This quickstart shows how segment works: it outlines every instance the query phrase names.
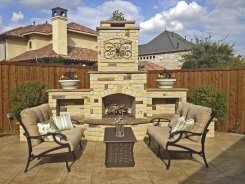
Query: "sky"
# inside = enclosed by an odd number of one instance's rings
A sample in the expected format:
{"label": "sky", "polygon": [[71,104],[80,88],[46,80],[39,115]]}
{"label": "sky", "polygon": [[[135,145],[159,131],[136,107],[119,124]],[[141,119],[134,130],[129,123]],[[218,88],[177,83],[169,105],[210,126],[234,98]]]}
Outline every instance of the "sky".
{"label": "sky", "polygon": [[85,26],[94,29],[99,26],[101,20],[106,20],[110,18],[113,11],[118,10],[123,13],[126,20],[135,20],[140,29],[139,36],[139,44],[146,44],[165,30],[176,32],[189,41],[193,40],[197,37],[203,39],[211,36],[212,41],[222,41],[230,44],[234,44],[236,54],[245,55],[245,0],[195,0],[191,1],[187,0],[110,0],[107,1],[103,0],[0,0],[0,33],[17,27],[30,25],[35,21],[36,24],[41,24],[47,21],[51,24],[51,9],[55,7],[60,7],[68,9],[68,22],[74,22]]}

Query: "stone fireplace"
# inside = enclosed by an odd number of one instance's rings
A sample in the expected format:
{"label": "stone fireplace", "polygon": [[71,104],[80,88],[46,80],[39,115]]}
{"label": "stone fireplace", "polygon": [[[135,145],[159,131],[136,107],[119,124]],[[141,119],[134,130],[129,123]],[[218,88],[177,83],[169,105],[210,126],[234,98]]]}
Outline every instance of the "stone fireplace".
{"label": "stone fireplace", "polygon": [[164,89],[155,88],[151,89],[146,88],[147,84],[147,72],[143,71],[138,71],[138,34],[139,28],[135,26],[135,21],[101,21],[100,27],[97,27],[98,35],[98,71],[93,71],[89,72],[90,76],[90,89],[79,89],[73,90],[53,89],[49,90],[49,103],[54,115],[64,112],[70,112],[72,116],[79,116],[81,121],[98,120],[99,123],[103,119],[111,116],[115,112],[119,113],[123,110],[123,114],[136,119],[144,119],[147,123],[149,118],[159,114],[173,114],[175,111],[175,104],[179,101],[186,101],[187,89],[180,88]]}

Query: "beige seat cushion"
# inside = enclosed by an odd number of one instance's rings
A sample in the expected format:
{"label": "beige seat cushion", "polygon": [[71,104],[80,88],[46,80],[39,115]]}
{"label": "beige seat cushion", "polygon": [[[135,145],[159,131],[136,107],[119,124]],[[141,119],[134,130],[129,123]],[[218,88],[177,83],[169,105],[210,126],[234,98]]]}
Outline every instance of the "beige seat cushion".
{"label": "beige seat cushion", "polygon": [[[166,145],[168,141],[171,141],[171,139],[169,139],[169,129],[168,127],[154,126],[148,126],[147,131],[150,136],[155,140],[158,145],[159,145],[164,149],[166,149]],[[192,149],[196,151],[200,151],[201,147],[201,145],[199,142],[195,142],[191,140],[186,138],[182,138],[182,139],[178,141],[178,144],[184,146],[185,146]],[[183,151],[184,149],[172,146],[168,146],[168,149],[166,150]]]}
{"label": "beige seat cushion", "polygon": [[[70,146],[71,147],[71,151],[74,151],[79,145],[83,135],[83,128],[81,127],[77,127],[75,128],[63,131],[62,132],[63,134],[67,136],[68,142]],[[57,143],[53,142],[42,142],[42,143],[34,147],[33,148],[33,153],[34,155],[38,155],[43,152],[49,150],[53,148],[59,147],[59,145]],[[50,154],[63,153],[70,151],[66,148],[63,149],[61,149],[54,151],[50,152]],[[67,143],[67,141],[64,141],[64,140],[60,142]]]}
{"label": "beige seat cushion", "polygon": [[61,132],[65,135],[66,135],[68,140],[71,147],[71,150],[74,151],[79,144],[81,139],[82,139],[83,135],[83,128],[81,127],[77,127],[75,128],[63,131]]}

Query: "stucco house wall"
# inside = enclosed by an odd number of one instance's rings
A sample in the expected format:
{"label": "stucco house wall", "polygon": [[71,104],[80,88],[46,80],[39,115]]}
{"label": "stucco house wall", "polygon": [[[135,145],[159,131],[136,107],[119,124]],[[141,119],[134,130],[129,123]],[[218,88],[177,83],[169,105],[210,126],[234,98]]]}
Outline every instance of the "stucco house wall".
{"label": "stucco house wall", "polygon": [[5,41],[0,41],[0,61],[6,60],[5,59]]}
{"label": "stucco house wall", "polygon": [[27,46],[28,42],[27,40],[17,39],[6,39],[6,60],[12,59],[13,58],[27,51]]}
{"label": "stucco house wall", "polygon": [[97,50],[97,36],[93,36],[88,34],[89,35],[84,34],[80,34],[75,32],[68,32],[68,46],[73,46],[77,47],[86,48],[94,50]]}
{"label": "stucco house wall", "polygon": [[[39,49],[51,43],[52,43],[52,38],[51,34],[50,36],[34,34],[35,35],[31,35],[30,38],[30,39],[28,43],[28,50],[34,50]],[[30,49],[29,42],[31,42],[32,47]]]}

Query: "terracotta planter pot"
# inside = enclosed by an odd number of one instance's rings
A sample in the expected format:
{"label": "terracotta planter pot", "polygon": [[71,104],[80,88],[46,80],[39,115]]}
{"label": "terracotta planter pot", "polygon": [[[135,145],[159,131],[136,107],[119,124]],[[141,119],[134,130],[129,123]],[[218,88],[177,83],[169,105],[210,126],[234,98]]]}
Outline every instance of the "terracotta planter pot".
{"label": "terracotta planter pot", "polygon": [[61,83],[62,89],[78,89],[80,80],[59,80],[60,85]]}

